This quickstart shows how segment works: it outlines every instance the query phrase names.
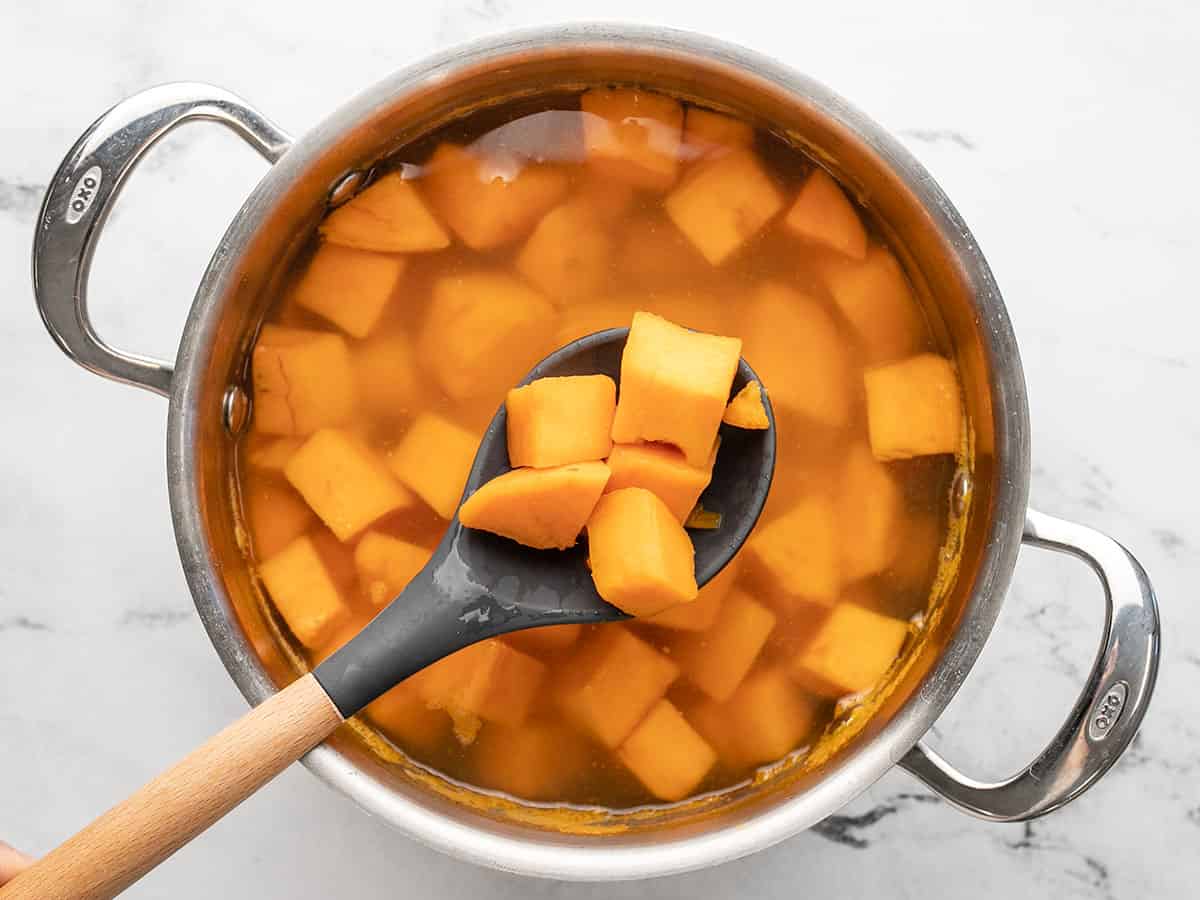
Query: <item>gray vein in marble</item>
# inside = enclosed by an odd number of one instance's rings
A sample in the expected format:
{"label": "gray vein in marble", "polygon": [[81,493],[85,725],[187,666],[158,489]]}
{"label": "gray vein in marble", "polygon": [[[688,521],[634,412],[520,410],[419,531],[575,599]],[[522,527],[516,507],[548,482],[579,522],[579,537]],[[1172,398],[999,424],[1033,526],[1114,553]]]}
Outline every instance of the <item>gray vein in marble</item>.
{"label": "gray vein in marble", "polygon": [[915,128],[902,130],[901,135],[923,143],[934,144],[942,144],[949,143],[969,152],[978,149],[975,141],[959,131],[951,129],[930,129]]}
{"label": "gray vein in marble", "polygon": [[173,627],[191,619],[193,614],[191,609],[147,609],[145,610],[127,610],[118,622],[123,626],[133,626],[154,629],[168,628]]}
{"label": "gray vein in marble", "polygon": [[871,842],[861,836],[862,832],[870,828],[886,817],[898,813],[906,803],[938,803],[938,798],[930,794],[901,793],[859,815],[832,815],[812,828],[813,832],[822,837],[837,844],[855,849],[867,849]]}
{"label": "gray vein in marble", "polygon": [[22,615],[18,615],[10,618],[0,620],[0,632],[11,630],[42,632],[48,632],[53,630],[50,625],[30,618]]}
{"label": "gray vein in marble", "polygon": [[0,213],[12,213],[16,215],[22,220],[32,218],[39,206],[45,193],[47,186],[13,179],[0,178]]}
{"label": "gray vein in marble", "polygon": [[1169,557],[1174,558],[1187,547],[1185,539],[1177,532],[1168,528],[1155,528],[1151,533],[1161,548]]}

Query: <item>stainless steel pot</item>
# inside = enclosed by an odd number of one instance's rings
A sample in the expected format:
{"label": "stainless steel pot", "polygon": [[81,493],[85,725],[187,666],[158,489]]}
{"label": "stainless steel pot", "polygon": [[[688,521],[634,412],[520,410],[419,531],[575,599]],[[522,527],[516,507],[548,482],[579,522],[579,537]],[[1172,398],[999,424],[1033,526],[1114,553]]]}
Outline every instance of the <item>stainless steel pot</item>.
{"label": "stainless steel pot", "polygon": [[[580,26],[514,34],[452,51],[395,74],[353,100],[297,141],[239,98],[205,84],[175,84],[154,88],[116,105],[74,145],[52,182],[38,223],[33,260],[37,303],[50,333],[70,357],[98,374],[162,394],[170,400],[167,456],[170,497],[181,558],[199,613],[227,669],[251,704],[259,702],[297,675],[297,661],[283,650],[242,555],[232,476],[233,429],[240,414],[248,352],[275,283],[328,204],[388,152],[466,110],[534,91],[598,81],[641,82],[745,115],[825,160],[865,201],[899,245],[906,267],[945,333],[963,375],[972,434],[970,475],[959,480],[953,501],[964,527],[954,553],[958,575],[937,600],[921,640],[871,715],[816,765],[786,767],[773,777],[708,803],[656,815],[630,815],[555,831],[498,806],[478,804],[404,763],[388,763],[354,733],[341,734],[306,757],[306,766],[367,809],[432,847],[499,869],[564,879],[624,879],[669,874],[722,862],[762,849],[824,819],[898,763],[955,806],[984,818],[1012,822],[1044,814],[1079,796],[1114,763],[1136,732],[1152,693],[1159,656],[1159,618],[1146,572],[1122,546],[1100,533],[1026,508],[1030,472],[1026,390],[1014,336],[996,284],[970,232],[929,174],[889,135],[824,87],[780,65],[736,47],[679,32],[626,27]],[[149,147],[176,126],[197,119],[219,122],[239,134],[272,165],[220,241],[197,292],[174,365],[113,350],[94,332],[87,314],[86,289],[92,251],[120,186]],[[964,680],[996,620],[1022,542],[1075,555],[1097,572],[1106,610],[1103,642],[1080,696],[1051,744],[1026,769],[999,783],[983,783],[961,773],[921,741]]]}

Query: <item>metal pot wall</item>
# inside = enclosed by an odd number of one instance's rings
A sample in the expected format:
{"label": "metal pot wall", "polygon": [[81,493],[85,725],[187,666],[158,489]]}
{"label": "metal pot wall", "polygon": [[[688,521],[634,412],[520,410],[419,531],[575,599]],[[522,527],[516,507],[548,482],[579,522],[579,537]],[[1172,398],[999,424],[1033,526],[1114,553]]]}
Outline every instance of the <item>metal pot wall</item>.
{"label": "metal pot wall", "polygon": [[[550,829],[535,813],[484,803],[405,762],[386,762],[360,733],[344,732],[306,757],[306,766],[367,809],[420,841],[465,859],[511,871],[565,879],[621,879],[668,874],[722,862],[771,845],[824,819],[897,764],[964,811],[1001,822],[1037,817],[1079,796],[1111,766],[1132,739],[1152,694],[1159,653],[1159,622],[1154,596],[1144,570],[1122,546],[1095,531],[1027,509],[1030,470],[1026,391],[1014,335],[996,285],[971,233],[928,173],[887,133],[819,84],[748,51],[680,32],[625,27],[579,26],[515,34],[462,48],[399,72],[355,98],[304,137],[294,140],[235,95],[203,84],[175,84],[154,88],[117,105],[94,124],[67,155],[48,192],[34,243],[34,277],[39,309],[52,335],[71,358],[99,374],[162,394],[170,400],[167,455],[170,499],[181,558],[199,613],[226,668],[251,703],[260,702],[298,673],[244,560],[233,475],[234,434],[242,413],[248,352],[278,280],[330,202],[387,153],[465,111],[533,92],[601,82],[637,82],[738,113],[785,137],[828,164],[866,203],[894,243],[963,374],[972,447],[950,503],[960,527],[952,551],[956,572],[932,607],[923,634],[871,713],[814,764],[783,767],[774,776],[710,801],[663,812],[600,817]],[[93,331],[87,315],[86,292],[90,255],[122,182],[148,148],[172,128],[199,118],[235,130],[272,165],[220,241],[197,292],[174,365],[113,350]],[[1004,782],[985,784],[962,774],[921,741],[973,666],[997,616],[1022,542],[1075,555],[1098,574],[1105,613],[1103,642],[1082,692],[1053,741],[1029,766]]]}

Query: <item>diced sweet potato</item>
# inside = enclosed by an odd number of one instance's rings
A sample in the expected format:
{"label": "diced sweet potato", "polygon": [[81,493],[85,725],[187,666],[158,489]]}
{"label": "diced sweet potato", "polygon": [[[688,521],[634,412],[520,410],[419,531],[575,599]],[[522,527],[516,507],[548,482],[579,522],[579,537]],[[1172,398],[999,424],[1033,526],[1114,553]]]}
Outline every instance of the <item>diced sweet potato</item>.
{"label": "diced sweet potato", "polygon": [[727,596],[712,627],[707,631],[680,635],[671,642],[672,657],[679,665],[685,677],[712,698],[721,701],[729,699],[750,670],[776,624],[776,615],[744,591],[736,590]]}
{"label": "diced sweet potato", "polygon": [[827,604],[835,602],[841,585],[838,542],[840,534],[832,501],[819,494],[809,494],[803,498],[789,511],[755,529],[745,545],[746,561],[755,567],[761,583],[770,592],[767,599],[789,609],[799,600]]}
{"label": "diced sweet potato", "polygon": [[589,206],[604,224],[610,225],[622,218],[630,209],[635,199],[635,188],[631,185],[607,177],[602,173],[586,167],[580,172],[573,194],[574,201]]}
{"label": "diced sweet potato", "polygon": [[753,146],[754,138],[753,128],[749,123],[728,115],[695,106],[688,106],[685,113],[683,137],[684,152],[688,158],[699,158],[726,154],[735,149]]}
{"label": "diced sweet potato", "polygon": [[641,295],[614,295],[571,306],[560,312],[558,329],[554,339],[555,346],[562,346],[592,333],[617,327],[627,327],[634,313],[646,303]]}
{"label": "diced sweet potato", "polygon": [[681,451],[668,444],[648,443],[614,444],[607,461],[612,473],[606,493],[630,487],[644,488],[656,494],[667,506],[681,524],[685,521],[711,479],[714,455],[706,465],[699,467],[688,464]]}
{"label": "diced sweet potato", "polygon": [[587,523],[590,565],[597,591],[603,599],[633,616],[652,615],[675,605],[694,601],[698,592],[695,579],[694,548],[685,530],[662,500],[648,490],[634,487],[604,494]]}
{"label": "diced sweet potato", "polygon": [[679,801],[694,791],[717,761],[716,751],[692,728],[680,712],[668,700],[660,700],[617,750],[618,757],[657,798],[668,801]]}
{"label": "diced sweet potato", "polygon": [[578,640],[583,630],[583,626],[578,624],[566,624],[544,626],[517,631],[504,635],[502,639],[519,650],[538,656],[557,654],[573,646]]}
{"label": "diced sweet potato", "polygon": [[900,487],[885,466],[877,461],[868,446],[857,444],[847,450],[837,489],[837,518],[841,531],[846,537],[840,543],[840,566],[842,580],[847,582],[884,572],[895,558],[901,544],[901,518],[903,514],[903,499]]}
{"label": "diced sweet potato", "polygon": [[902,361],[867,369],[864,375],[867,400],[868,428],[872,450],[878,459],[890,460],[957,452],[962,440],[962,417],[959,387],[953,363],[943,357],[933,354],[922,354]]}
{"label": "diced sweet potato", "polygon": [[569,189],[568,176],[561,170],[550,166],[521,163],[511,158],[489,161],[460,146],[444,143],[435,150],[426,166],[425,193],[441,221],[446,223],[467,246],[474,250],[492,249],[518,240],[526,235],[543,215],[563,199]]}
{"label": "diced sweet potato", "polygon": [[876,364],[897,360],[918,353],[928,343],[928,332],[922,312],[901,266],[890,251],[876,244],[867,249],[865,259],[859,261],[832,254],[824,256],[816,261],[816,269],[839,310],[852,327],[869,363]]}
{"label": "diced sweet potato", "polygon": [[353,362],[359,395],[364,408],[373,416],[390,421],[410,415],[419,406],[421,399],[421,382],[412,340],[405,332],[389,332],[373,336],[354,349]]}
{"label": "diced sweet potato", "polygon": [[528,721],[517,729],[491,723],[482,729],[472,749],[473,771],[480,785],[526,800],[539,801],[561,800],[564,791],[585,771],[588,764],[589,749],[580,735],[561,725],[539,721]]}
{"label": "diced sweet potato", "polygon": [[438,279],[433,286],[432,301],[419,340],[419,358],[435,375],[446,392],[456,401],[496,394],[514,384],[551,349],[551,339],[557,327],[554,308],[546,299],[511,276],[498,272],[477,272],[460,276],[448,276]]}
{"label": "diced sweet potato", "polygon": [[827,426],[840,427],[848,423],[853,406],[855,386],[845,338],[841,335],[833,318],[818,300],[777,282],[766,282],[753,294],[744,316],[745,357],[762,381],[777,412],[780,407],[790,409]]}
{"label": "diced sweet potato", "polygon": [[416,689],[430,707],[445,709],[452,714],[465,712],[485,720],[515,727],[524,722],[541,688],[546,669],[543,663],[496,639],[488,639],[468,647],[434,664],[416,676]]}
{"label": "diced sweet potato", "polygon": [[740,339],[692,332],[652,314],[640,312],[635,313],[622,358],[620,392],[612,433],[614,442],[661,441],[677,446],[691,465],[706,466],[742,352]]}
{"label": "diced sweet potato", "polygon": [[349,616],[349,609],[341,593],[311,538],[302,535],[286,547],[260,564],[259,573],[273,603],[297,639],[308,648],[316,645]]}
{"label": "diced sweet potato", "polygon": [[722,421],[735,427],[754,430],[764,430],[771,426],[762,399],[761,387],[757,381],[748,381],[729,403],[723,416]]}
{"label": "diced sweet potato", "polygon": [[268,473],[281,473],[291,455],[303,443],[303,439],[287,437],[266,437],[252,433],[246,448],[246,461],[252,468]]}
{"label": "diced sweet potato", "polygon": [[585,462],[545,469],[516,469],[492,479],[475,491],[459,509],[459,520],[464,526],[493,532],[538,549],[565,549],[574,545],[597,504],[609,477],[608,466],[602,462]]}
{"label": "diced sweet potato", "polygon": [[605,374],[539,378],[527,385],[509,390],[506,398],[508,454],[511,466],[545,468],[572,463],[604,459],[612,449],[611,432],[616,403],[616,384]]}
{"label": "diced sweet potato", "polygon": [[279,435],[307,435],[319,428],[345,424],[354,413],[356,403],[354,377],[350,354],[345,340],[337,334],[267,324],[262,329],[254,349],[252,362],[254,427],[261,432]]}
{"label": "diced sweet potato", "polygon": [[700,588],[696,600],[669,608],[643,620],[646,624],[690,632],[703,632],[712,627],[723,604],[741,570],[740,556],[736,556],[706,584]]}
{"label": "diced sweet potato", "polygon": [[398,743],[402,749],[428,753],[440,746],[450,728],[450,720],[443,710],[431,709],[417,691],[411,682],[406,681],[396,686],[368,705],[364,711],[369,721]]}
{"label": "diced sweet potato", "polygon": [[480,442],[478,435],[434,413],[423,413],[414,420],[397,445],[387,456],[391,471],[444,519],[451,519],[457,509]]}
{"label": "diced sweet potato", "polygon": [[393,511],[412,506],[416,499],[389,471],[384,460],[364,443],[346,431],[335,429],[322,429],[314,434],[292,457],[285,468],[285,476],[333,533],[342,541],[348,540],[376,520]]}
{"label": "diced sweet potato", "polygon": [[317,249],[291,292],[296,304],[313,312],[336,325],[352,337],[363,338],[370,333],[381,317],[405,269],[405,260],[402,256],[387,255],[325,243]]}
{"label": "diced sweet potato", "polygon": [[639,288],[674,289],[682,282],[696,279],[698,273],[706,271],[707,267],[704,257],[668,218],[659,213],[649,213],[629,218],[620,228],[620,250],[616,257],[615,264],[623,276]]}
{"label": "diced sweet potato", "polygon": [[255,556],[260,560],[273,556],[310,528],[316,521],[315,515],[301,497],[286,483],[265,478],[247,482],[244,496],[246,520]]}
{"label": "diced sweet potato", "polygon": [[633,89],[591,89],[581,96],[581,106],[584,113],[584,134],[589,164],[597,171],[610,178],[644,189],[664,191],[674,183],[677,171],[683,122],[683,108],[677,101],[666,96]]}
{"label": "diced sweet potato", "polygon": [[540,221],[516,257],[516,268],[523,276],[558,304],[570,304],[595,296],[603,290],[608,280],[613,249],[613,240],[596,211],[587,204],[576,201],[562,204],[549,212]]}
{"label": "diced sweet potato", "polygon": [[403,179],[398,171],[382,177],[350,200],[327,215],[319,230],[328,242],[358,249],[391,253],[423,252],[441,249],[449,245],[449,236],[429,210],[415,185]]}
{"label": "diced sweet potato", "polygon": [[705,163],[689,174],[664,202],[666,213],[712,265],[719,265],[759,232],[782,208],[784,201],[779,190],[751,150],[741,150]]}
{"label": "diced sweet potato", "polygon": [[554,679],[558,705],[576,725],[610,748],[616,748],[624,741],[653,705],[665,695],[667,689],[679,674],[678,667],[667,657],[620,625],[605,625],[592,633]]}
{"label": "diced sweet potato", "polygon": [[805,180],[793,204],[783,219],[783,226],[793,235],[829,248],[850,258],[860,260],[865,257],[867,246],[867,237],[865,229],[854,206],[834,179],[824,169],[816,168]]}
{"label": "diced sweet potato", "polygon": [[705,738],[717,748],[728,765],[735,769],[777,761],[799,746],[816,724],[819,705],[813,698],[799,690],[781,667],[758,669],[747,676],[730,700],[724,703],[709,702],[689,710],[689,720]]}
{"label": "diced sweet potato", "polygon": [[838,603],[824,620],[813,637],[794,660],[791,673],[801,684],[819,694],[833,698],[866,690],[874,686],[889,668],[898,655],[908,634],[908,623],[848,603]]}
{"label": "diced sweet potato", "polygon": [[400,594],[430,558],[431,552],[426,548],[377,531],[367,531],[355,547],[354,558],[360,585],[371,602],[376,605],[387,603]]}

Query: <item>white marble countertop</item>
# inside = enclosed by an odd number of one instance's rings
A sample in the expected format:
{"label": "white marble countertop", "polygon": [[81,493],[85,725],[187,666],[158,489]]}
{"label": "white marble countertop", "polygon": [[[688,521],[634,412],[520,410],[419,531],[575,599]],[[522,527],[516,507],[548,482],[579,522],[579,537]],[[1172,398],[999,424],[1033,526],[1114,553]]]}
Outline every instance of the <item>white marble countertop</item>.
{"label": "white marble countertop", "polygon": [[[1030,826],[984,824],[934,801],[903,772],[893,772],[826,825],[751,858],[690,876],[614,886],[564,885],[505,876],[457,862],[411,843],[295,767],[128,893],[145,898],[481,897],[825,896],[1186,898],[1200,880],[1200,735],[1196,691],[1200,654],[1187,640],[1200,626],[1194,588],[1200,562],[1196,461],[1200,451],[1200,357],[1194,275],[1200,219],[1196,197],[1200,8],[1192,3],[936,3],[707,4],[660,0],[526,2],[470,0],[407,4],[367,0],[347,6],[219,0],[196,4],[46,1],[6,4],[0,19],[0,515],[0,838],[41,853],[245,709],[198,623],[178,565],[164,490],[164,402],[98,379],[67,362],[45,334],[32,305],[27,255],[41,191],[65,150],[96,114],[135,90],[166,80],[208,80],[240,92],[297,134],[389,70],[464,39],[523,25],[597,17],[665,24],[708,32],[773,55],[829,84],[902,137],[940,181],[975,231],[1005,293],[1021,344],[1032,404],[1035,504],[1115,534],[1137,552],[1156,582],[1165,620],[1165,654],[1156,699],[1133,751],[1082,800]],[[155,150],[121,202],[98,254],[92,295],[98,327],[117,345],[171,357],[189,300],[217,237],[262,172],[260,161],[223,131],[188,127]],[[1093,655],[1103,613],[1098,585],[1078,563],[1036,552],[1023,554],[1010,599],[980,662],[931,737],[954,760],[983,777],[1004,776],[1035,755],[1068,709]]]}

